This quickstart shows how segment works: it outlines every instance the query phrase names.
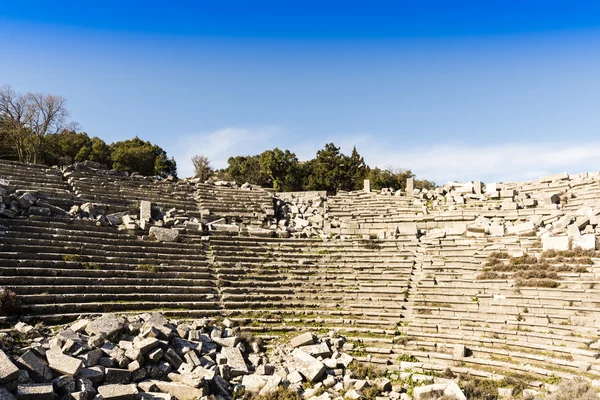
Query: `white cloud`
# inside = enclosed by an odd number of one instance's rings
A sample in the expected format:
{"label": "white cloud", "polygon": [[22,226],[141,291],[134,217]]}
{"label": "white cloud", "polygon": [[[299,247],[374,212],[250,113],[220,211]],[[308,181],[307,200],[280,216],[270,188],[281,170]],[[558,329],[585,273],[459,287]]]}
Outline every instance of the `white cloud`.
{"label": "white cloud", "polygon": [[250,155],[259,153],[270,147],[269,143],[274,136],[281,134],[282,129],[275,126],[266,126],[251,129],[231,127],[225,128],[212,132],[183,135],[175,140],[171,146],[165,146],[168,154],[173,156],[177,162],[179,177],[193,176],[194,172],[191,159],[194,155],[201,154],[208,157],[213,168],[222,168],[226,166],[228,157],[239,155]]}
{"label": "white cloud", "polygon": [[574,144],[554,142],[555,143],[511,143],[500,145],[477,146],[473,145],[434,144],[428,147],[418,146],[399,149],[395,149],[375,144],[357,149],[365,158],[368,164],[383,167],[392,165],[411,169],[419,178],[430,179],[439,184],[452,180],[513,181],[536,179],[542,176],[562,172],[576,173],[598,171],[600,163],[600,143]]}
{"label": "white cloud", "polygon": [[411,169],[421,179],[429,179],[441,184],[451,180],[465,181],[476,180],[487,182],[531,180],[546,175],[562,172],[574,173],[596,171],[600,169],[600,142],[577,144],[562,142],[536,143],[514,143],[483,145],[469,145],[445,143],[409,146],[400,142],[395,143],[386,138],[381,139],[373,135],[324,135],[317,138],[294,135],[277,126],[265,126],[254,128],[242,128],[230,127],[211,132],[186,135],[174,140],[172,148],[166,148],[169,154],[174,156],[178,164],[179,177],[193,176],[192,155],[203,154],[209,158],[213,167],[222,168],[226,166],[228,157],[239,155],[251,155],[277,147],[295,152],[300,160],[310,159],[327,143],[332,142],[341,147],[344,154],[350,154],[354,145],[369,165],[383,168],[393,166]]}

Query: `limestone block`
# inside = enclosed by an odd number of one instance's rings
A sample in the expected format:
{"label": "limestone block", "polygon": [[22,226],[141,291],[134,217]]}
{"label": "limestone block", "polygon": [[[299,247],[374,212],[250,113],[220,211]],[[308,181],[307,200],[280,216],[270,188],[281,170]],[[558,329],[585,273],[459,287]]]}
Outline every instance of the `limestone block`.
{"label": "limestone block", "polygon": [[118,384],[114,384],[112,385],[104,385],[98,387],[98,394],[105,400],[135,400],[137,396],[138,390],[135,384],[124,385]]}
{"label": "limestone block", "polygon": [[586,235],[574,236],[572,239],[572,248],[580,248],[584,250],[596,250],[596,236],[593,234],[584,234]]}
{"label": "limestone block", "polygon": [[151,218],[151,203],[152,202],[143,200],[141,201],[140,202],[140,218],[139,216],[140,221],[149,221]]}
{"label": "limestone block", "polygon": [[449,381],[444,391],[444,396],[458,400],[467,400],[467,398],[460,388],[456,382],[452,381]]}
{"label": "limestone block", "polygon": [[17,400],[53,400],[55,396],[52,383],[40,383],[38,384],[29,384],[19,385],[17,388]]}
{"label": "limestone block", "polygon": [[89,335],[102,336],[100,337],[111,338],[116,334],[121,331],[124,325],[124,319],[116,316],[112,314],[107,314],[89,323],[85,328],[85,330]]}
{"label": "limestone block", "polygon": [[208,395],[206,388],[194,388],[185,384],[181,383],[173,382],[157,381],[156,385],[160,391],[171,395],[175,397],[179,400],[192,400],[201,398]]}
{"label": "limestone block", "polygon": [[543,250],[546,251],[550,250],[563,251],[569,250],[569,236],[556,236],[552,237],[548,236],[542,238],[542,242]]}
{"label": "limestone block", "polygon": [[406,195],[409,196],[413,196],[414,192],[414,179],[412,178],[408,178],[406,182]]}
{"label": "limestone block", "polygon": [[314,338],[311,332],[306,332],[293,338],[290,342],[291,346],[295,348],[297,347],[314,344]]}
{"label": "limestone block", "polygon": [[299,349],[309,354],[314,357],[321,357],[326,358],[332,355],[331,351],[327,343],[323,342],[322,343],[310,345],[300,346]]}
{"label": "limestone block", "polygon": [[242,383],[246,391],[253,393],[257,393],[261,391],[261,390],[266,384],[268,380],[267,377],[255,374],[247,375],[243,376]]}
{"label": "limestone block", "polygon": [[578,227],[574,224],[573,225],[569,225],[567,228],[567,234],[569,237],[573,237],[580,236],[580,231]]}
{"label": "limestone block", "polygon": [[50,368],[62,374],[69,375],[73,376],[78,374],[83,365],[83,361],[73,357],[66,355],[55,349],[50,349],[46,354],[47,359]]}
{"label": "limestone block", "polygon": [[259,396],[265,396],[268,394],[275,392],[282,381],[282,377],[279,375],[271,375],[259,393]]}
{"label": "limestone block", "polygon": [[163,242],[177,242],[179,237],[179,232],[177,229],[159,228],[161,227],[152,226],[149,230],[149,234],[155,236],[158,241]]}
{"label": "limestone block", "polygon": [[301,350],[296,348],[292,353],[293,359],[291,363],[293,368],[299,371],[308,381],[312,382],[316,382],[325,374],[326,368],[324,364],[315,358]]}
{"label": "limestone block", "polygon": [[522,235],[529,234],[535,232],[535,226],[533,222],[529,221],[527,222],[507,227],[507,234]]}
{"label": "limestone block", "polygon": [[227,365],[229,365],[232,377],[241,375],[245,375],[249,373],[249,371],[242,354],[239,349],[235,348],[223,347],[221,352],[227,359]]}
{"label": "limestone block", "polygon": [[500,197],[503,199],[512,199],[516,194],[515,190],[511,189],[505,189],[500,191]]}
{"label": "limestone block", "polygon": [[414,400],[424,400],[441,397],[444,395],[444,391],[447,385],[444,383],[440,383],[436,384],[420,386],[414,386],[413,396]]}
{"label": "limestone block", "polygon": [[27,370],[32,378],[38,383],[42,383],[50,381],[53,377],[53,373],[46,363],[41,360],[32,350],[28,350],[20,357],[15,361],[23,368]]}
{"label": "limestone block", "polygon": [[29,193],[25,193],[18,197],[16,201],[21,208],[27,208],[34,204],[37,200],[37,198],[33,195]]}
{"label": "limestone block", "polygon": [[16,379],[19,374],[19,370],[4,352],[0,349],[0,384],[7,383]]}
{"label": "limestone block", "polygon": [[365,181],[364,179],[364,192],[366,193],[370,193],[371,191],[371,185],[370,180],[366,179]]}

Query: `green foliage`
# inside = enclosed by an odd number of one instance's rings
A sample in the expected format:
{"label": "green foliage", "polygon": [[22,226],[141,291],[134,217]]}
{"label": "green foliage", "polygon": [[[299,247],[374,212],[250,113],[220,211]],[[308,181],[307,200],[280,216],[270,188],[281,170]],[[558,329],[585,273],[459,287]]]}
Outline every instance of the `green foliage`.
{"label": "green foliage", "polygon": [[[265,187],[272,187],[278,191],[291,191],[324,190],[331,194],[336,194],[339,190],[349,191],[362,189],[364,180],[371,179],[371,189],[378,190],[384,188],[405,189],[406,179],[415,176],[410,170],[390,167],[383,170],[379,168],[369,168],[355,147],[349,156],[342,153],[340,148],[329,142],[323,149],[319,150],[314,158],[305,162],[300,162],[294,153],[276,148],[272,150],[267,150],[258,155],[229,157],[228,162],[228,167],[218,173],[221,179],[227,179],[234,180],[239,183],[247,182]],[[415,181],[415,187],[431,189],[435,187],[435,183],[425,180]]]}
{"label": "green foliage", "polygon": [[88,143],[81,147],[75,157],[75,161],[82,162],[87,160],[100,163],[100,164],[108,166],[112,166],[111,154],[110,147],[101,139],[97,137],[93,137]]}
{"label": "green foliage", "polygon": [[140,264],[136,266],[136,270],[140,271],[144,271],[154,273],[162,272],[163,270],[163,268],[159,266],[150,264]]}
{"label": "green foliage", "polygon": [[385,376],[385,370],[372,364],[364,363],[355,360],[350,363],[348,368],[353,372],[353,376],[357,379],[374,379]]}
{"label": "green foliage", "polygon": [[110,145],[111,157],[113,163],[112,168],[119,171],[137,172],[143,175],[156,175],[163,176],[172,175],[176,176],[176,164],[174,159],[169,159],[166,153],[161,147],[135,137],[134,139],[116,142]]}
{"label": "green foliage", "polygon": [[17,296],[17,294],[13,291],[0,287],[0,315],[7,316],[18,315],[20,311],[21,303]]}
{"label": "green foliage", "polygon": [[62,257],[63,261],[72,262],[82,262],[83,258],[79,255],[73,254],[64,254],[66,255],[62,255]]}
{"label": "green foliage", "polygon": [[270,183],[275,190],[280,191],[296,191],[301,189],[302,181],[301,169],[296,155],[288,150],[283,151],[277,148],[265,151],[259,155],[259,161],[260,173],[267,176]]}
{"label": "green foliage", "polygon": [[414,178],[414,174],[409,170],[391,167],[385,169],[375,168],[369,170],[366,179],[370,179],[371,183],[371,189],[378,190],[385,188],[392,188],[395,190],[405,190],[406,186],[406,180],[409,178]]}
{"label": "green foliage", "polygon": [[78,133],[72,130],[65,130],[59,133],[46,136],[46,152],[44,160],[47,164],[60,165],[66,165],[71,164],[75,161],[77,156],[82,148],[90,144],[91,140],[85,132]]}

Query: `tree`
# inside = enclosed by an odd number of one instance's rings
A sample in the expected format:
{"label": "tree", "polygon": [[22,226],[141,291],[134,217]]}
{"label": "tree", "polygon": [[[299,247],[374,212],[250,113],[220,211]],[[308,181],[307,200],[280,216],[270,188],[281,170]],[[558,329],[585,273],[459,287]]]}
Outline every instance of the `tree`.
{"label": "tree", "polygon": [[243,182],[248,182],[257,185],[267,187],[271,186],[271,180],[268,174],[261,168],[259,155],[255,155],[253,156],[242,156],[230,157],[228,160],[228,167],[224,170],[234,181],[242,183]]}
{"label": "tree", "polygon": [[169,176],[168,175],[176,176],[176,161],[172,158],[168,158],[166,152],[160,147],[156,145],[152,145],[149,141],[144,141],[136,137],[133,139],[117,142],[110,144],[110,150],[113,169],[120,171],[135,172],[145,175]]}
{"label": "tree", "polygon": [[97,162],[107,167],[112,168],[112,164],[110,147],[101,139],[97,137],[93,137],[85,146],[81,147],[79,151],[75,157],[75,161],[80,162],[87,160]]}
{"label": "tree", "polygon": [[28,93],[24,95],[14,92],[10,86],[0,87],[0,115],[3,121],[2,126],[2,134],[6,136],[15,149],[19,160],[24,162],[43,163],[48,135],[57,134],[65,130],[74,128],[76,124],[68,122],[69,113],[66,107],[66,100],[59,96]]}
{"label": "tree", "polygon": [[213,172],[208,157],[201,155],[196,155],[192,157],[192,162],[194,166],[195,173],[195,177],[200,179],[202,181],[206,181],[210,177]]}
{"label": "tree", "polygon": [[343,156],[346,158],[345,163],[346,167],[344,171],[345,175],[340,189],[349,191],[362,189],[367,172],[367,167],[363,157],[357,152],[356,147],[354,147],[350,157]]}
{"label": "tree", "polygon": [[84,132],[79,133],[72,130],[64,130],[57,134],[48,135],[46,139],[46,148],[44,160],[45,163],[53,165],[65,165],[72,164],[75,160],[81,149],[89,145],[91,141],[88,135]]}
{"label": "tree", "polygon": [[308,179],[308,190],[326,190],[329,194],[334,194],[346,184],[344,182],[347,178],[346,170],[347,166],[347,158],[340,152],[340,148],[335,146],[332,142],[325,145],[324,149],[318,151],[315,158],[310,164],[310,169]]}
{"label": "tree", "polygon": [[29,158],[28,138],[30,135],[29,124],[32,118],[32,108],[28,102],[26,97],[14,92],[10,86],[2,86],[0,89],[0,117],[2,118],[1,131],[4,140],[10,144],[14,149],[19,161],[26,162]]}
{"label": "tree", "polygon": [[274,189],[278,191],[294,191],[301,190],[302,186],[302,182],[297,156],[288,150],[283,151],[277,148],[271,150],[267,150],[260,154],[259,158],[259,162],[261,170],[261,174],[269,175],[269,179]]}

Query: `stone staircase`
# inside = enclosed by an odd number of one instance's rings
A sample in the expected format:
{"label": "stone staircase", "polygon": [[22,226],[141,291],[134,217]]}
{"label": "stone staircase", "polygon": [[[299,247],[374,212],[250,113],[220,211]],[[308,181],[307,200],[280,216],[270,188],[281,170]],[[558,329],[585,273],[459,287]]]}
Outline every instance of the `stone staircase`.
{"label": "stone staircase", "polygon": [[37,319],[47,322],[62,322],[76,318],[81,313],[132,312],[160,310],[167,315],[185,317],[214,315],[219,312],[215,279],[202,246],[195,244],[169,243],[142,241],[137,237],[111,228],[99,227],[87,221],[67,219],[61,220],[39,217],[2,221],[8,230],[0,240],[0,286],[8,286],[17,293],[24,304],[23,314],[32,319]]}
{"label": "stone staircase", "polygon": [[268,219],[274,215],[273,206],[273,195],[262,189],[241,189],[229,187],[204,184],[199,183],[197,186],[197,191],[195,195],[201,213],[204,219],[209,222],[224,218],[228,222],[237,222],[247,225],[262,226],[266,224]]}

